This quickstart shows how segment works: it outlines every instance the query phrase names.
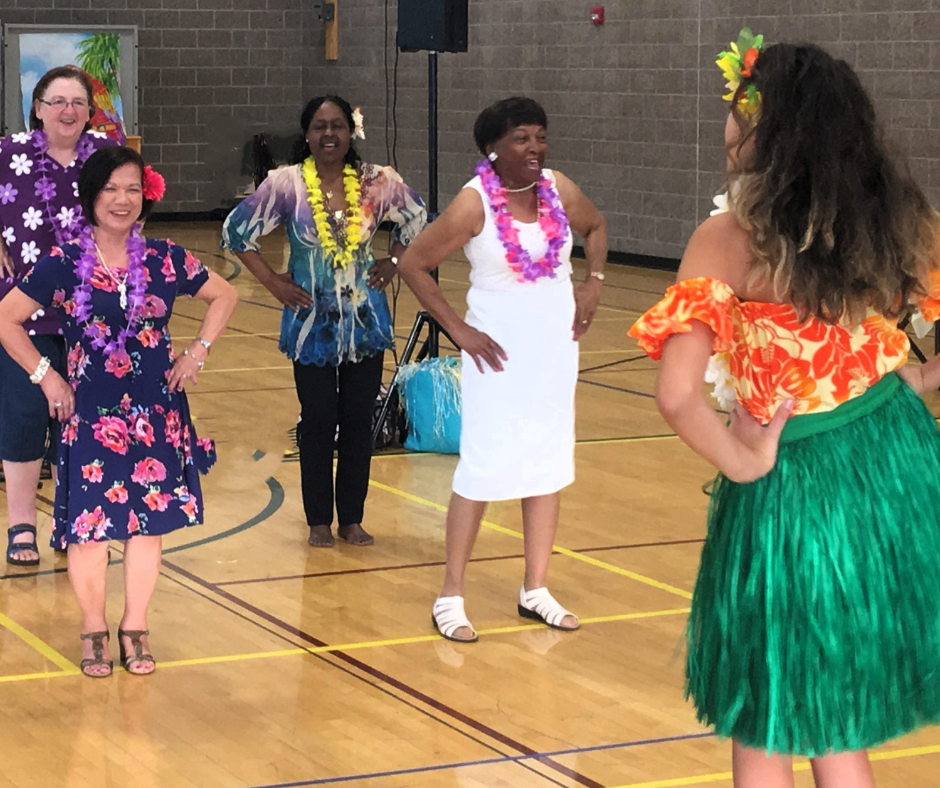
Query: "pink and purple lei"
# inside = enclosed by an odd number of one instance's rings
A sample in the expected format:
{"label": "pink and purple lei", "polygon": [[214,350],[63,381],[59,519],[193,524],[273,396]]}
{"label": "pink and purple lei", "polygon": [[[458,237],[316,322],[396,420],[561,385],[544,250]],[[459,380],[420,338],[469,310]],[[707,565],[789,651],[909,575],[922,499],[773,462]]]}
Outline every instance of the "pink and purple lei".
{"label": "pink and purple lei", "polygon": [[109,340],[110,330],[100,321],[94,319],[91,310],[92,289],[91,282],[97,262],[97,252],[91,226],[84,228],[78,240],[82,253],[75,265],[75,272],[81,282],[73,290],[74,314],[77,323],[84,326],[84,335],[90,338],[92,347],[103,350],[114,364],[130,366],[130,359],[125,349],[126,339],[137,334],[137,325],[141,319],[141,313],[146,303],[147,272],[144,263],[147,252],[146,242],[139,232],[139,224],[131,229],[127,242],[128,263],[126,270],[128,293],[127,325],[118,332],[117,336]]}
{"label": "pink and purple lei", "polygon": [[540,174],[537,189],[539,224],[548,241],[548,249],[544,257],[535,262],[520,243],[517,229],[513,223],[513,218],[509,210],[506,188],[488,160],[483,159],[478,162],[476,170],[490,203],[497,229],[497,234],[506,252],[506,258],[512,270],[519,275],[519,282],[535,281],[541,277],[556,278],[556,270],[561,264],[559,255],[568,238],[568,220],[556,191],[551,182],[544,173]]}

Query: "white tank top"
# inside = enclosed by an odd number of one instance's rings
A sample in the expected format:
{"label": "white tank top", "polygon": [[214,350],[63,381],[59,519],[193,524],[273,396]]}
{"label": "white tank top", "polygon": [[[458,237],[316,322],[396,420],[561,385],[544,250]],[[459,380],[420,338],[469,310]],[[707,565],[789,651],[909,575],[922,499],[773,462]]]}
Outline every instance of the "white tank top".
{"label": "white tank top", "polygon": [[[463,187],[474,189],[480,194],[484,207],[485,221],[483,229],[464,246],[464,251],[471,265],[470,281],[472,288],[494,291],[502,291],[518,288],[530,289],[570,282],[571,276],[570,256],[573,243],[572,233],[569,226],[565,243],[559,253],[561,264],[555,271],[555,278],[541,277],[534,281],[519,281],[519,274],[513,271],[506,258],[506,251],[499,238],[491,206],[480,179],[478,175]],[[519,235],[520,244],[535,261],[541,259],[548,251],[548,242],[537,221],[532,223],[525,223],[513,220]],[[546,168],[542,172],[555,187],[554,173]]]}

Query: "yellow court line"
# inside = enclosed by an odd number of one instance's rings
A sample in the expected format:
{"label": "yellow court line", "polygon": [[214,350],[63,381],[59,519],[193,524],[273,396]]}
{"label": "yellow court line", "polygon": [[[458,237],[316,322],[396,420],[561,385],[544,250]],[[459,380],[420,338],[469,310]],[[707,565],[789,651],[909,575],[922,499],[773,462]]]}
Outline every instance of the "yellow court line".
{"label": "yellow court line", "polygon": [[200,376],[211,373],[226,373],[249,372],[260,371],[283,370],[291,370],[294,368],[290,365],[280,365],[276,366],[259,367],[241,368],[219,369],[205,369],[199,372]]}
{"label": "yellow court line", "polygon": [[[692,599],[692,593],[679,588],[586,555],[555,545],[554,551],[565,556],[611,572],[681,597],[687,599]],[[408,500],[434,509],[443,512],[447,512],[447,507],[391,486],[370,479],[370,485]],[[523,534],[515,530],[484,520],[481,525],[496,532],[519,539],[523,539]]]}
{"label": "yellow court line", "polygon": [[[279,336],[281,332],[261,332],[259,333],[230,333],[222,335],[215,340],[217,342],[221,340],[230,339],[251,338],[264,337]],[[192,340],[198,338],[195,336],[178,336],[174,335],[173,340]]]}
{"label": "yellow court line", "polygon": [[638,348],[611,348],[613,349],[601,350],[580,350],[578,354],[582,356],[586,355],[607,354],[626,354],[635,353],[639,354]]}
{"label": "yellow court line", "polygon": [[[730,771],[705,775],[620,785],[612,788],[677,788],[681,786],[695,786],[724,781],[733,779],[733,775]],[[926,746],[868,753],[871,762],[889,761],[934,754],[940,754],[940,745]],[[810,762],[801,762],[793,764],[793,771],[798,772],[810,771],[811,766]]]}
{"label": "yellow court line", "polygon": [[6,683],[40,679],[57,678],[61,677],[81,675],[80,671],[57,671],[50,673],[18,674],[6,676],[0,676],[0,683]]}
{"label": "yellow court line", "polygon": [[[79,668],[42,640],[23,627],[18,624],[4,614],[0,613],[0,625],[22,640],[46,659],[56,665],[64,674],[80,674]],[[60,675],[58,674],[36,674],[40,675]]]}
{"label": "yellow court line", "polygon": [[161,669],[176,667],[216,664],[245,661],[254,659],[273,658],[298,655],[309,653],[308,649],[296,648],[265,652],[257,652],[229,655],[169,661],[161,661],[158,666]]}
{"label": "yellow court line", "polygon": [[[357,650],[424,643],[440,641],[442,637],[438,634],[429,634],[419,636],[308,647],[266,652],[255,652],[243,654],[172,661],[159,663],[161,668],[213,664],[265,658],[273,658],[305,654],[315,654]],[[689,607],[656,611],[648,611],[582,619],[581,625],[619,622],[624,621],[686,614],[690,612]],[[536,623],[480,630],[478,635],[487,636],[545,629],[543,624]]]}
{"label": "yellow court line", "polygon": [[[318,647],[302,647],[264,652],[254,652],[169,661],[162,661],[158,664],[160,669],[221,664],[261,659],[356,650],[432,642],[438,641],[442,639],[438,633],[418,636],[330,645]],[[649,611],[585,618],[580,621],[582,625],[609,623],[686,614],[690,612],[688,607],[655,611]],[[40,673],[0,676],[0,683],[73,675],[80,675],[80,671],[74,670],[54,673]],[[480,630],[479,635],[486,636],[505,634],[544,629],[544,625],[537,623]]]}
{"label": "yellow court line", "polygon": [[613,444],[634,443],[668,440],[676,439],[679,437],[675,434],[669,434],[665,435],[658,435],[644,436],[626,437],[603,439],[576,441],[576,446],[583,446]]}
{"label": "yellow court line", "polygon": [[[600,445],[638,443],[678,439],[678,435],[672,434],[660,435],[626,437],[603,439],[587,439],[575,442],[577,447]],[[372,457],[372,461],[407,458],[450,456],[429,452],[402,451],[385,454],[377,454]],[[296,453],[289,450],[285,454]]]}

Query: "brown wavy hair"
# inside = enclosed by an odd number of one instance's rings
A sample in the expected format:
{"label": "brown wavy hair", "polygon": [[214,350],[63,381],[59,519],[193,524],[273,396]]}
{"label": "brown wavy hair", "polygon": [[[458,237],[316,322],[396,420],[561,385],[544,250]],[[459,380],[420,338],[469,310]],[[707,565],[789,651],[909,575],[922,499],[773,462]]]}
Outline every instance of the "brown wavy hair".
{"label": "brown wavy hair", "polygon": [[888,317],[898,317],[914,293],[922,293],[928,272],[938,266],[938,216],[903,161],[888,150],[871,100],[851,67],[814,45],[777,44],[762,52],[750,78],[739,86],[739,96],[752,81],[763,95],[758,122],[748,122],[735,107],[733,113],[741,131],[728,181],[731,212],[750,234],[753,257],[752,281],[771,281],[776,294],[796,306],[803,320],[811,314],[829,323],[862,320],[869,307]]}

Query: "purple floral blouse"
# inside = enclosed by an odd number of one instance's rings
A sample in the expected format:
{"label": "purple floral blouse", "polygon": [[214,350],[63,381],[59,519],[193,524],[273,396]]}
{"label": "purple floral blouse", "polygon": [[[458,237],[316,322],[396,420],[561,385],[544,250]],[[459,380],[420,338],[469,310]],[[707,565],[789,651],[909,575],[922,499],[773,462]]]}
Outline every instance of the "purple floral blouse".
{"label": "purple floral blouse", "polygon": [[[97,149],[117,143],[101,132],[90,130],[83,133],[78,142],[76,159],[65,168],[44,152],[44,134],[33,132],[20,132],[0,139],[0,235],[15,264],[15,275],[9,278],[0,277],[0,299],[6,296],[34,265],[53,248],[77,236],[82,219],[78,196],[78,177],[82,162]],[[62,334],[61,325],[54,314],[40,308],[24,326],[29,334]]]}

